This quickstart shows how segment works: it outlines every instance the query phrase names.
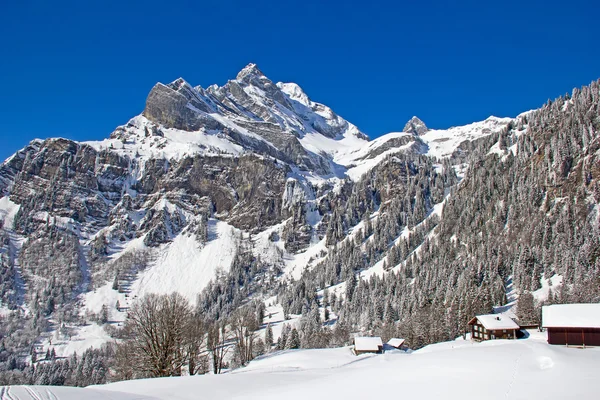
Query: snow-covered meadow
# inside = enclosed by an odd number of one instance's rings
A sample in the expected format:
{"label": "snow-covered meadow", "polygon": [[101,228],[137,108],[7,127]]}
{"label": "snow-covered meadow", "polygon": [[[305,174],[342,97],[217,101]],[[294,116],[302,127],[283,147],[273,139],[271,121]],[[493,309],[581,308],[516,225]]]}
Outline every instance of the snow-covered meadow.
{"label": "snow-covered meadow", "polygon": [[545,333],[531,332],[529,338],[515,341],[499,340],[477,343],[462,339],[428,346],[411,353],[394,350],[381,355],[368,355],[354,356],[349,347],[332,349],[304,350],[289,350],[265,356],[252,362],[246,367],[225,374],[129,381],[81,389],[58,387],[11,387],[2,389],[2,399],[42,399],[46,400],[103,399],[121,400],[146,399],[182,400],[203,399],[285,399],[330,398],[335,399],[394,398],[400,396],[404,398],[432,399],[442,397],[449,400],[470,398],[503,399],[543,398],[548,399],[597,399],[600,392],[600,382],[597,378],[600,365],[600,349],[582,349],[547,345]]}

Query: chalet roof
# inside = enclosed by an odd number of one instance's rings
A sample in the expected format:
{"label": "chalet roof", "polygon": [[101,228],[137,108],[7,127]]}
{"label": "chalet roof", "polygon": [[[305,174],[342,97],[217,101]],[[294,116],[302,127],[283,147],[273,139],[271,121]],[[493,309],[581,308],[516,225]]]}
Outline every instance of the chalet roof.
{"label": "chalet roof", "polygon": [[382,339],[379,337],[354,337],[355,350],[362,351],[379,351],[381,347],[383,347]]}
{"label": "chalet roof", "polygon": [[561,327],[568,328],[573,327],[580,328],[600,328],[600,303],[595,303],[591,304],[560,304],[545,306],[542,307],[542,327]]}
{"label": "chalet roof", "polygon": [[506,315],[502,314],[487,314],[485,315],[479,315],[469,322],[469,324],[474,324],[476,318],[487,330],[514,329],[520,329],[519,325]]}
{"label": "chalet roof", "polygon": [[392,338],[386,343],[389,345],[397,348],[403,345],[405,341],[405,339],[397,338]]}

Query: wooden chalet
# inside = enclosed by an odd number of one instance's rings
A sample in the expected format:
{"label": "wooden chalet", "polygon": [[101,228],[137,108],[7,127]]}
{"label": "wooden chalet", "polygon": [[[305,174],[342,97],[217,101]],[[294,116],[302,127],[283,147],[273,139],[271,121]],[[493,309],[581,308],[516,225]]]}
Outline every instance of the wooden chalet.
{"label": "wooden chalet", "polygon": [[498,339],[517,339],[517,332],[520,328],[516,322],[505,314],[488,314],[486,315],[480,315],[475,317],[467,323],[471,326],[471,339],[480,341]]}
{"label": "wooden chalet", "polygon": [[383,343],[381,337],[354,337],[354,346],[353,350],[356,355],[367,353],[374,353],[379,354],[383,353]]}
{"label": "wooden chalet", "polygon": [[545,306],[542,307],[542,327],[548,330],[548,344],[583,346],[600,346],[600,303],[595,303],[591,304],[560,304]]}

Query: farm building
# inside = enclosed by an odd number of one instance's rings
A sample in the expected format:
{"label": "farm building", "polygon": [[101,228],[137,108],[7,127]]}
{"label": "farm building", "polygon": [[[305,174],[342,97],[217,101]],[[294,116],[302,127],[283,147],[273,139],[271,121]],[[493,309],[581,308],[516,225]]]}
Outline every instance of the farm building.
{"label": "farm building", "polygon": [[381,337],[355,337],[354,340],[354,353],[357,355],[367,353],[374,353],[381,354],[383,351],[383,345]]}
{"label": "farm building", "polygon": [[387,343],[388,346],[398,349],[402,349],[405,348],[405,339],[397,338],[391,338]]}
{"label": "farm building", "polygon": [[468,323],[471,327],[471,338],[480,341],[484,340],[503,339],[517,339],[517,332],[520,328],[518,324],[512,319],[506,315],[502,314],[488,314],[486,315],[480,315],[475,317]]}
{"label": "farm building", "polygon": [[548,344],[586,346],[600,346],[600,303],[593,304],[559,304],[542,307],[542,327],[548,330]]}

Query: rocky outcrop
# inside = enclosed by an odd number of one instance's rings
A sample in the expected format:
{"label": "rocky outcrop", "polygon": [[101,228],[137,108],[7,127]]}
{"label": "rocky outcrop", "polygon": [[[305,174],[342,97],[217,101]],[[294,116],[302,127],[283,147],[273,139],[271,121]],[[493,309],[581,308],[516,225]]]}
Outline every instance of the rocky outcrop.
{"label": "rocky outcrop", "polygon": [[403,132],[411,133],[415,135],[419,136],[423,135],[429,131],[427,127],[424,122],[414,115],[406,124],[404,128],[403,127]]}
{"label": "rocky outcrop", "polygon": [[[205,198],[210,200],[214,214],[241,229],[252,231],[261,231],[266,227],[282,221],[286,216],[282,206],[282,199],[288,167],[273,161],[251,155],[238,158],[197,156],[192,158],[187,158],[176,164],[172,164],[155,184],[155,190],[175,191],[182,190],[187,196],[186,203],[193,205]],[[154,175],[155,168],[151,168],[147,173]]]}
{"label": "rocky outcrop", "polygon": [[372,159],[390,150],[396,149],[398,152],[418,154],[426,152],[427,146],[420,138],[410,135],[406,135],[404,136],[392,138],[388,140],[383,144],[377,147],[358,160]]}
{"label": "rocky outcrop", "polygon": [[110,151],[97,151],[89,146],[63,139],[51,139],[27,147],[0,168],[0,174],[10,180],[10,197],[12,201],[22,206],[18,216],[15,220],[15,226],[19,232],[26,234],[36,227],[29,225],[36,219],[36,213],[49,213],[54,216],[66,218],[81,223],[86,222],[88,218],[97,219],[105,218],[114,202],[119,200],[124,182],[128,174],[129,161]]}
{"label": "rocky outcrop", "polygon": [[214,130],[223,130],[225,127],[212,118],[206,115],[210,110],[206,104],[196,99],[190,91],[194,90],[187,86],[182,86],[177,90],[173,88],[175,82],[170,85],[164,85],[159,83],[154,86],[147,98],[143,115],[150,120],[156,123],[168,127],[188,131],[197,131],[201,129]]}

